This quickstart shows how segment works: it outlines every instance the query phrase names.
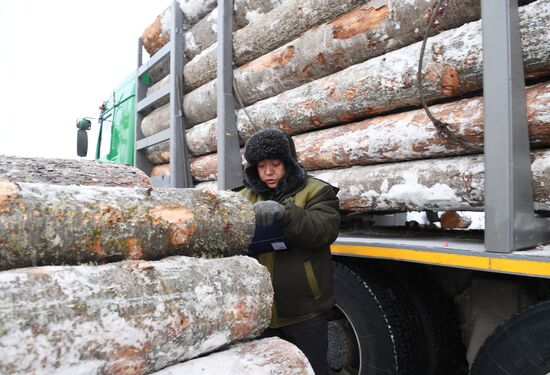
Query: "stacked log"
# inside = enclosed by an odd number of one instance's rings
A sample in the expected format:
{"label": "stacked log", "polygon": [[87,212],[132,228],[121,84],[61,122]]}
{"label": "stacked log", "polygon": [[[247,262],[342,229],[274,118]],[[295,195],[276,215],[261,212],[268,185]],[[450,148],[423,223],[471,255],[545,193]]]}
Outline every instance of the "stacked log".
{"label": "stacked log", "polygon": [[[352,66],[342,71],[282,93],[248,107],[247,111],[255,123],[251,123],[242,109],[237,112],[237,123],[242,143],[260,128],[275,127],[292,134],[296,134],[352,121],[362,117],[369,117],[419,104],[416,88],[416,74],[420,43],[412,45]],[[482,84],[481,25],[479,21],[440,34],[430,39],[426,51],[426,76],[424,80],[425,93],[429,101],[446,99],[481,89]],[[521,8],[521,26],[524,49],[525,69],[529,75],[544,75],[550,73],[550,56],[547,52],[550,48],[550,32],[547,26],[550,22],[550,4],[543,0]],[[188,147],[193,156],[216,152],[216,119],[195,126],[188,130],[187,139]]]}
{"label": "stacked log", "polygon": [[254,338],[269,325],[273,295],[269,272],[250,257],[237,257],[209,260],[184,257],[174,257],[156,261],[127,261],[98,266],[55,266],[20,269],[0,272],[0,374],[59,373],[118,374],[145,374],[196,357],[234,342]]}
{"label": "stacked log", "polygon": [[[477,149],[464,147],[440,136],[419,106],[416,77],[421,36],[431,9],[424,1],[400,2],[370,1],[303,33],[295,39],[237,68],[235,74],[238,90],[247,108],[236,112],[241,145],[256,131],[266,128],[278,128],[294,136],[300,162],[308,169],[341,188],[342,208],[346,211],[390,212],[412,210],[483,210],[483,169]],[[436,35],[428,40],[424,61],[424,91],[436,117],[452,124],[451,129],[474,145],[481,146],[483,139],[483,115],[482,97],[475,97],[482,89],[482,57],[481,21],[468,22],[479,18],[479,5],[450,1],[438,17]],[[526,88],[531,147],[543,149],[534,153],[534,189],[537,210],[549,210],[545,195],[547,149],[550,145],[550,83],[543,81],[550,73],[550,0],[538,0],[520,7],[520,28],[526,77],[542,82]],[[187,145],[191,155],[192,173],[197,183],[216,179],[215,82],[211,81],[184,96],[184,111],[191,128],[187,130]],[[416,183],[426,193],[441,180],[451,194],[447,200],[432,194],[430,199],[411,202],[398,198],[397,187],[390,192],[392,186],[405,186],[403,174],[408,168],[416,177]],[[159,165],[154,172],[163,174],[169,161],[169,144],[162,143],[147,149],[148,159]],[[462,174],[464,181],[476,180],[480,186],[465,188],[427,169],[436,158],[439,170]],[[454,164],[459,162],[474,168],[470,175]],[[395,181],[386,179],[378,170],[396,174]]]}
{"label": "stacked log", "polygon": [[[184,20],[185,39],[184,52],[184,57],[189,61],[216,42],[217,34],[217,29],[218,9],[216,7],[205,17],[196,22],[196,17]],[[283,0],[236,0],[234,3],[234,30],[239,30],[258,18],[283,2]],[[156,22],[145,30],[141,38],[145,49],[152,55],[158,51],[161,47],[169,41],[170,37],[170,24],[166,22]],[[157,81],[169,72],[168,61],[161,61],[159,65],[153,68],[150,74],[152,78]],[[163,79],[148,90],[149,95],[167,83],[169,79],[169,75]],[[203,10],[210,9],[212,3],[206,2],[201,6]],[[170,14],[166,9],[165,13]],[[165,16],[160,19],[166,19]]]}
{"label": "stacked log", "polygon": [[[171,6],[169,6],[154,19],[156,20],[145,29],[141,37],[142,44],[148,53],[152,55],[165,45],[170,40],[171,28],[171,21],[172,15]],[[217,0],[177,0],[178,4],[182,11],[184,19],[183,25],[183,31],[187,31],[195,24],[215,8],[217,4]]]}
{"label": "stacked log", "polygon": [[264,339],[238,344],[227,350],[172,366],[155,373],[152,375],[184,375],[191,374],[214,375],[222,374],[233,375],[251,374],[296,375],[315,375],[306,357],[296,346],[278,338],[273,337]]}
{"label": "stacked log", "polygon": [[[419,29],[425,27],[425,17],[430,8],[430,2],[411,3],[407,2],[397,2],[389,4],[380,1],[367,3],[336,19],[309,30],[298,38],[237,69],[235,73],[235,81],[245,106],[341,70],[352,65],[421,40],[422,34]],[[213,80],[184,96],[183,105],[187,123],[191,125],[198,124],[216,117],[216,81]],[[437,25],[437,31],[447,30],[473,20],[479,19],[480,10],[478,1],[451,1]],[[169,111],[167,106],[157,112]],[[146,130],[148,121],[142,127]]]}
{"label": "stacked log", "polygon": [[209,257],[241,254],[248,245],[253,235],[255,224],[253,211],[248,203],[236,193],[211,191],[198,189],[157,189],[84,186],[67,186],[33,183],[16,183],[0,178],[0,270],[12,268],[49,264],[78,264],[84,262],[110,262],[126,259],[157,259],[172,255],[202,256]]}
{"label": "stacked log", "polygon": [[[364,165],[462,155],[474,152],[437,134],[437,130],[423,109],[372,118],[358,122],[293,136],[299,160],[307,170],[315,170],[350,167],[356,165]],[[429,109],[437,118],[450,124],[453,131],[475,146],[483,146],[483,97],[474,97],[443,104],[434,105]],[[528,87],[526,91],[527,111],[531,148],[550,147],[550,81]],[[192,174],[197,181],[207,181],[216,179],[217,154],[209,154],[193,158],[190,163]],[[169,157],[168,143],[162,143],[148,149],[147,156],[152,162],[160,164],[155,169],[155,174],[164,175],[169,172],[168,167]]]}
{"label": "stacked log", "polygon": [[[362,4],[365,0],[288,0],[240,30],[234,33],[233,47],[234,53],[234,65],[240,66],[290,41],[310,28],[347,12]],[[210,81],[216,77],[216,50],[217,44],[213,44],[199,55],[184,66],[184,91],[188,92]],[[163,127],[157,124],[161,121],[166,124],[168,106],[166,105],[155,110],[143,119],[141,129],[144,136],[149,136],[163,129]],[[148,93],[150,94],[167,82],[167,76]],[[152,72],[155,77],[163,74]],[[148,130],[151,125],[153,130]]]}

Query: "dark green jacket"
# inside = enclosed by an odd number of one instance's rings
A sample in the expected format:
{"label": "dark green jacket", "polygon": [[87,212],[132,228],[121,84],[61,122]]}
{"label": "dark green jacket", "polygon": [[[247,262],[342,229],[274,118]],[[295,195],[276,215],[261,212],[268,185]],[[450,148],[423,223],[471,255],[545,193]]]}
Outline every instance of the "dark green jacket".
{"label": "dark green jacket", "polygon": [[[272,319],[270,327],[275,328],[305,320],[331,308],[334,303],[332,278],[330,244],[337,238],[340,222],[340,217],[335,188],[320,180],[308,176],[304,185],[297,190],[282,197],[278,201],[285,206],[285,211],[278,223],[289,244],[289,250],[263,253],[256,257],[260,263],[267,267],[271,273],[275,296]],[[245,187],[241,192],[252,204],[263,199],[260,195]]]}

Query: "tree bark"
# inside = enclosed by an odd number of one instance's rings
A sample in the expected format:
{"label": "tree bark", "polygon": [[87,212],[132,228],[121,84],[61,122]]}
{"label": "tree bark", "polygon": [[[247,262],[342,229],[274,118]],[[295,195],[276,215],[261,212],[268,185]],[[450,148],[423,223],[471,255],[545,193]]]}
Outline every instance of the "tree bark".
{"label": "tree bark", "polygon": [[[234,52],[234,65],[239,66],[267,53],[292,40],[306,31],[310,28],[350,11],[365,2],[365,0],[287,0],[279,6],[234,34],[233,48]],[[213,44],[198,57],[184,66],[184,84],[186,93],[208,82],[216,77],[216,44]]]}
{"label": "tree bark", "polygon": [[[350,66],[414,43],[422,39],[432,3],[421,0],[410,2],[383,1],[370,1],[335,20],[309,30],[298,38],[275,50],[237,69],[234,74],[237,87],[244,105],[249,105],[341,70]],[[197,124],[216,117],[216,80],[213,80],[184,96],[183,106],[187,123]],[[480,2],[472,0],[466,1],[454,0],[449,2],[440,16],[434,32],[455,28],[480,18]]]}
{"label": "tree bark", "polygon": [[254,214],[249,204],[239,194],[227,192],[215,192],[197,189],[142,189],[95,187],[82,187],[24,183],[18,184],[5,180],[0,180],[0,270],[37,265],[58,264],[77,264],[85,262],[111,262],[123,259],[157,259],[171,255],[204,256],[229,256],[239,254],[248,246],[255,228]]}
{"label": "tree bark", "polygon": [[[205,49],[216,42],[217,38],[217,30],[218,8],[216,8],[204,18],[194,25],[186,35],[185,54],[188,61],[192,60],[196,56]],[[273,9],[281,4],[284,0],[235,0],[234,5],[234,31],[241,29],[250,23],[255,21],[260,16],[269,12]]]}
{"label": "tree bark", "polygon": [[[141,37],[142,44],[145,49],[151,56],[166,44],[170,40],[171,26],[171,5],[157,16],[154,22],[145,29]],[[184,19],[183,26],[183,32],[188,30],[217,6],[217,0],[178,0],[179,5],[182,10]]]}
{"label": "tree bark", "polygon": [[304,354],[294,345],[277,337],[273,337],[237,344],[224,351],[211,354],[207,356],[195,359],[169,367],[157,372],[151,375],[185,375],[192,374],[213,375],[223,374],[228,375],[257,374],[267,373],[281,375],[314,375],[313,370]]}
{"label": "tree bark", "polygon": [[[483,156],[477,155],[439,159],[414,161],[370,166],[356,166],[350,168],[311,172],[312,175],[340,188],[339,194],[340,208],[345,212],[390,212],[431,210],[438,211],[481,211],[484,207],[484,173]],[[535,209],[541,211],[550,211],[550,150],[546,149],[532,153],[533,192]]]}
{"label": "tree bark", "polygon": [[[353,66],[339,72],[259,102],[246,108],[254,123],[250,122],[242,109],[237,114],[237,126],[243,143],[255,132],[263,128],[276,127],[290,134],[296,134],[376,115],[393,110],[419,105],[416,83],[417,64],[421,43],[418,43]],[[473,92],[482,89],[481,22],[473,22],[456,29],[444,32],[430,39],[427,43],[423,86],[426,98],[430,102]],[[550,74],[550,27],[550,0],[539,0],[520,9],[524,64],[528,77]],[[216,148],[215,119],[195,126],[187,131],[187,142],[190,152],[195,156],[214,152]]]}
{"label": "tree bark", "polygon": [[89,185],[127,187],[139,187],[148,188],[152,187],[149,177],[143,172],[137,168],[118,164],[104,163],[88,160],[16,157],[0,155],[0,174],[14,181],[23,182],[46,183],[60,185]]}
{"label": "tree bark", "polygon": [[[291,90],[249,106],[247,110],[254,123],[250,121],[242,110],[237,112],[237,124],[242,144],[259,129],[276,127],[290,134],[295,134],[352,121],[362,117],[369,117],[409,106],[420,105],[416,84],[417,63],[421,42],[352,66],[342,71]],[[479,90],[482,86],[481,22],[473,22],[456,29],[445,31],[429,40],[426,48],[424,78],[423,83],[425,96],[428,102],[449,98]],[[524,66],[528,77],[550,74],[550,27],[550,0],[540,0],[520,8],[520,24],[523,43]],[[187,131],[187,144],[192,155],[203,155],[216,151],[216,118],[195,126]]]}
{"label": "tree bark", "polygon": [[[184,55],[188,62],[208,47],[215,43],[217,38],[217,23],[218,11],[216,6],[209,14],[194,25],[190,30],[185,33],[185,38]],[[280,4],[285,0],[236,0],[234,4],[234,31],[238,30],[246,26],[250,21],[254,21],[260,16],[268,12]],[[154,81],[158,81],[147,90],[147,96],[156,91],[169,82],[169,62],[166,60],[161,62],[150,70],[150,74]],[[169,41],[169,30],[167,37],[161,40],[159,44],[163,45]]]}
{"label": "tree bark", "polygon": [[[366,0],[286,0],[285,2],[254,22],[234,33],[233,45],[234,65],[239,66],[267,53],[292,40],[314,26],[337,17],[364,3]],[[184,92],[189,92],[210,81],[216,77],[216,52],[217,44],[213,44],[205,50],[201,54],[184,66]],[[149,136],[167,127],[167,114],[158,112],[167,112],[170,106],[166,105],[157,109],[143,119],[141,129],[144,136]],[[157,85],[158,88],[166,82],[166,77],[162,82]],[[164,75],[161,73],[152,73],[155,77]],[[162,125],[156,123],[160,121],[164,121]],[[150,89],[149,94],[155,91]]]}
{"label": "tree bark", "polygon": [[[377,117],[355,123],[293,136],[300,163],[308,170],[328,169],[411,160],[446,157],[476,152],[465,148],[449,139],[438,136],[436,129],[422,109]],[[477,146],[483,146],[483,97],[476,97],[432,106],[430,110],[436,118],[451,124],[451,129],[467,141]],[[531,148],[550,147],[550,81],[526,88],[527,113]],[[208,154],[191,159],[190,167],[195,181],[215,180],[217,176],[217,154]],[[165,142],[147,151],[147,156],[151,162],[160,164],[169,162],[169,144]],[[169,164],[156,167],[155,175],[165,175],[169,169]]]}
{"label": "tree bark", "polygon": [[200,355],[236,341],[253,338],[269,325],[273,295],[269,273],[252,258],[238,257],[210,260],[181,257],[170,257],[157,262],[129,261],[99,266],[57,266],[22,269],[0,272],[0,373],[7,374],[55,373],[118,374],[145,374]]}

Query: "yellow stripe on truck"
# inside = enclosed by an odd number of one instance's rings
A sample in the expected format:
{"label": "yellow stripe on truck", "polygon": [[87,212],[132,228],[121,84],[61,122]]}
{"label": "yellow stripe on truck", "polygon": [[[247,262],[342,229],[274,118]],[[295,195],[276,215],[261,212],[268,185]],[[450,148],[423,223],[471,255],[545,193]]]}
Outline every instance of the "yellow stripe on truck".
{"label": "yellow stripe on truck", "polygon": [[338,244],[331,244],[331,250],[333,255],[347,255],[415,262],[436,265],[448,266],[488,271],[517,274],[546,277],[550,277],[550,262],[516,259],[509,259],[486,256],[447,253],[434,251],[413,250],[407,249],[366,246],[361,246]]}

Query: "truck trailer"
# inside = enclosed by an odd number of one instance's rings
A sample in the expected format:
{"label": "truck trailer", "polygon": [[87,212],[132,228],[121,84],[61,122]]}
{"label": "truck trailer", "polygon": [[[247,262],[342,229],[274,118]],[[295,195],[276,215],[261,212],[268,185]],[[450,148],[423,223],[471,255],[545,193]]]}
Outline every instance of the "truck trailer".
{"label": "truck trailer", "polygon": [[[257,130],[274,127],[293,135],[300,162],[315,176],[340,188],[342,223],[340,235],[332,247],[336,305],[330,314],[328,359],[333,374],[550,374],[550,218],[550,1],[483,0],[479,1],[315,0],[219,0],[192,9],[190,0],[179,0],[162,12],[138,40],[138,68],[102,107],[100,122],[111,126],[111,137],[97,140],[108,161],[134,165],[150,175],[154,185],[182,188],[211,187],[226,191],[242,184],[242,145]],[[479,227],[468,229],[468,215],[482,219]],[[144,63],[143,49],[151,54]],[[126,106],[124,117],[115,117]]]}

